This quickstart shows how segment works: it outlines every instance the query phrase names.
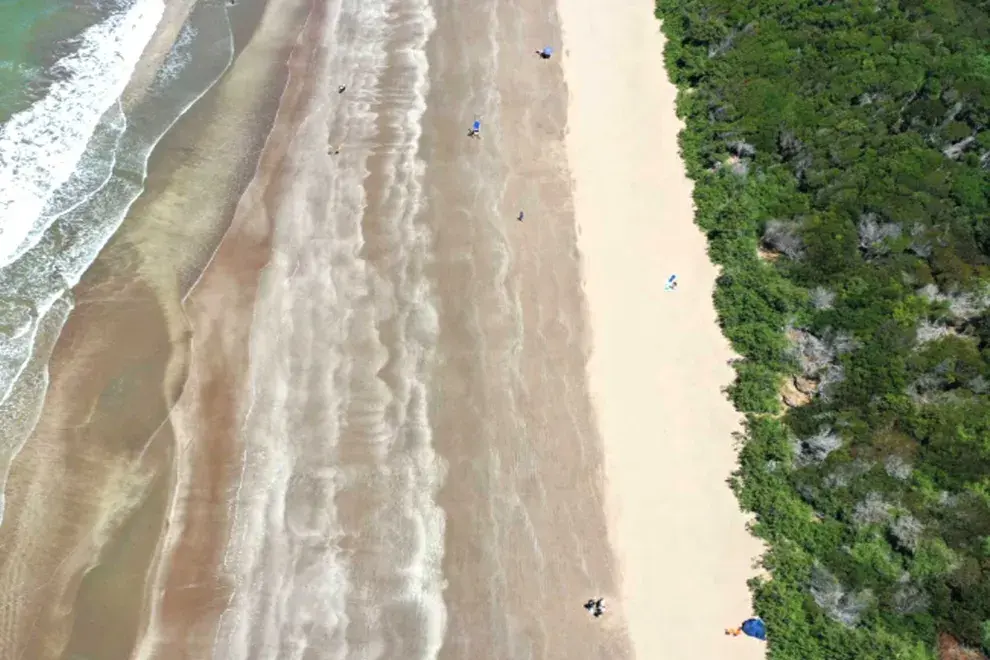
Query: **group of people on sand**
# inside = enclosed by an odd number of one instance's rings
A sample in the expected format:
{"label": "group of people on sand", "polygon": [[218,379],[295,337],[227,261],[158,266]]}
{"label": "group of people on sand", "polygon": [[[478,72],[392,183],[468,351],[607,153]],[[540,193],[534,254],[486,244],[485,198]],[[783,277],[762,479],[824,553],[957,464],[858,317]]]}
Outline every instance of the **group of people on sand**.
{"label": "group of people on sand", "polygon": [[[724,629],[727,636],[738,637],[743,635],[757,639],[762,641],[766,641],[766,627],[764,622],[759,618],[749,618],[737,627],[729,628]],[[582,606],[586,610],[596,619],[600,617],[604,614],[604,598],[588,599]]]}
{"label": "group of people on sand", "polygon": [[589,599],[583,606],[594,618],[598,618],[602,616],[604,612],[603,599],[601,598],[596,599]]}
{"label": "group of people on sand", "polygon": [[[480,116],[476,116],[467,135],[472,138],[480,139],[481,135],[481,120]],[[553,50],[549,45],[541,49],[534,51],[543,59],[548,59],[552,56]],[[340,152],[340,146],[328,145],[328,155],[338,155]],[[340,84],[337,89],[338,94],[343,94],[348,87],[344,84]],[[525,215],[523,210],[518,212],[517,221],[522,222]]]}
{"label": "group of people on sand", "polygon": [[[757,618],[745,620],[739,627],[725,629],[725,635],[736,637],[744,634],[762,640],[766,640],[766,630],[763,621]],[[604,598],[588,599],[582,606],[596,619],[600,618],[605,613]],[[468,133],[468,137],[480,139],[481,127],[481,116],[476,116]],[[552,48],[548,46],[542,49],[534,51],[543,59],[550,59],[553,52]],[[672,275],[665,286],[666,290],[676,290],[678,284],[676,275]],[[340,153],[340,147],[329,146],[327,154],[336,155]],[[344,84],[340,84],[337,89],[338,94],[343,94],[348,87]],[[524,221],[525,212],[520,210],[516,219],[520,222]]]}
{"label": "group of people on sand", "polygon": [[[476,115],[473,121],[472,125],[467,134],[469,138],[481,139],[481,119],[480,115]],[[549,45],[541,49],[534,51],[543,59],[548,59],[552,56],[553,50]],[[521,222],[524,220],[525,214],[522,210],[518,212],[517,221]]]}
{"label": "group of people on sand", "polygon": [[[480,116],[476,116],[470,129],[467,133],[468,137],[480,139],[481,135],[481,120]],[[554,50],[549,46],[535,50],[537,55],[543,59],[550,59]],[[335,155],[340,151],[339,147],[336,148],[330,147],[328,153]],[[343,94],[346,90],[346,85],[340,85],[338,88],[338,94]],[[520,222],[522,219],[520,212]]]}
{"label": "group of people on sand", "polygon": [[[480,139],[481,135],[481,119],[479,115],[476,115],[471,127],[466,136],[473,138]],[[549,46],[545,46],[544,48],[535,50],[535,53],[541,58],[546,60],[552,58],[553,48]]]}

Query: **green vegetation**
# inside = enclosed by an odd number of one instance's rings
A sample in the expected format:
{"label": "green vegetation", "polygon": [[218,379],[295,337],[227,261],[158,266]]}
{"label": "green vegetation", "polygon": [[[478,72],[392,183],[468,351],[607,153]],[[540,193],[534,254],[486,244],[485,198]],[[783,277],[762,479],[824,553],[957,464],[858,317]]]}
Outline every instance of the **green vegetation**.
{"label": "green vegetation", "polygon": [[[698,223],[708,235],[710,255],[723,269],[714,298],[725,333],[743,358],[727,395],[747,417],[746,438],[733,484],[743,507],[756,513],[755,532],[770,544],[764,563],[772,578],[752,581],[755,609],[769,624],[769,657],[776,660],[934,659],[938,636],[944,632],[970,648],[990,651],[990,17],[986,0],[658,0],[657,14],[663,21],[668,72],[679,86],[678,111],[687,123],[680,142],[695,188]],[[805,398],[784,407],[778,394],[787,382]]]}

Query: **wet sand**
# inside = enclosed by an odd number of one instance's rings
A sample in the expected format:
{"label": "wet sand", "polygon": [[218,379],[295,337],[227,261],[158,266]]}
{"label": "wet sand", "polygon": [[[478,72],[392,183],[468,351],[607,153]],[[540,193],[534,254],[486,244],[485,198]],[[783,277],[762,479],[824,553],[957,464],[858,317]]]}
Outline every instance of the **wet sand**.
{"label": "wet sand", "polygon": [[[581,606],[589,597],[604,596],[613,609],[616,593],[602,500],[602,462],[584,381],[587,340],[568,173],[563,144],[567,93],[557,61],[541,61],[533,51],[544,44],[560,42],[553,1],[476,4],[438,3],[438,38],[449,66],[437,74],[445,83],[432,90],[427,126],[434,129],[424,141],[431,220],[436,238],[434,272],[440,301],[440,361],[433,417],[438,451],[451,462],[440,504],[448,519],[445,564],[450,621],[442,658],[629,658],[618,611],[596,621]],[[475,142],[446,127],[468,127],[475,112],[483,116],[482,140]],[[498,44],[495,52],[471,53],[477,43]]]}
{"label": "wet sand", "polygon": [[[0,538],[0,580],[8,596],[0,605],[4,625],[0,645],[6,657],[57,658],[78,655],[105,658],[129,657],[138,636],[147,597],[143,589],[163,525],[172,473],[173,441],[168,415],[184,384],[189,337],[180,298],[207,262],[230,217],[229,208],[251,172],[275,108],[262,95],[250,95],[262,104],[245,122],[248,139],[223,150],[208,142],[195,146],[212,127],[231,124],[210,110],[216,95],[210,94],[162,141],[150,167],[146,193],[132,209],[127,220],[73,292],[75,307],[61,332],[48,367],[50,381],[44,408],[36,427],[12,465]],[[229,176],[225,183],[202,174],[212,168]],[[278,59],[269,53],[266,59],[278,70]],[[280,70],[270,79],[278,89]]]}
{"label": "wet sand", "polygon": [[[313,56],[313,48],[298,48],[297,38],[305,39],[323,17],[301,0],[269,4],[256,34],[218,90],[213,117],[224,117],[195,142],[200,153],[223,153],[227,156],[188,168],[187,177],[174,190],[187,190],[194,180],[222,181],[224,170],[253,133],[236,128],[254,126],[253,114],[263,107],[265,98],[245,91],[260,78],[280,82],[282,75],[280,62],[287,61],[288,81],[279,99],[278,113],[250,182],[235,206],[213,189],[203,190],[206,200],[220,205],[216,212],[223,217],[234,215],[214,256],[182,304],[191,337],[189,364],[182,392],[170,414],[176,449],[168,523],[153,573],[149,621],[136,657],[199,658],[212,656],[216,627],[233,587],[222,571],[223,554],[229,537],[232,498],[242,466],[238,431],[243,421],[239,403],[251,365],[248,343],[260,274],[270,259],[272,223],[267,211],[271,189],[281,183],[273,177],[289,146],[286,131],[298,118],[300,99],[308,91],[305,83],[306,61]],[[173,220],[184,216],[181,206],[170,215]]]}

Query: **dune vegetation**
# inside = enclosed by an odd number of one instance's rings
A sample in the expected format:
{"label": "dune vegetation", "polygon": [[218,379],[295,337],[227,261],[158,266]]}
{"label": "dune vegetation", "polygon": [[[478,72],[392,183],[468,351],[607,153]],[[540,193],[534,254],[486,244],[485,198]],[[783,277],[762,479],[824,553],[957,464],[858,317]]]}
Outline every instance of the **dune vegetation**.
{"label": "dune vegetation", "polygon": [[775,660],[875,660],[936,658],[948,648],[990,651],[990,8],[985,1],[951,0],[658,0],[669,73],[680,89],[677,110],[686,123],[680,145],[696,190],[697,222],[708,236],[710,257],[723,268],[714,297],[724,331],[742,358],[727,394],[746,418],[740,465],[732,483],[743,507],[756,515],[752,530],[769,544],[763,561],[768,576],[752,581],[755,610],[769,625],[769,657]]}

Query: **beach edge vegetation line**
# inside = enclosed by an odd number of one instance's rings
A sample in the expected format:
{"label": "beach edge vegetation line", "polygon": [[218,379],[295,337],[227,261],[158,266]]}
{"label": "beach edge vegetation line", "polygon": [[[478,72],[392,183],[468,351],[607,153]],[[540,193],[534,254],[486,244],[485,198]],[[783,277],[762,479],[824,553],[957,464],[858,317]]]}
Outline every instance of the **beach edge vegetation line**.
{"label": "beach edge vegetation line", "polygon": [[839,3],[802,0],[657,0],[656,15],[666,36],[665,67],[679,90],[676,110],[686,124],[679,145],[695,190],[696,222],[707,235],[710,257],[720,268],[714,299],[723,331],[742,358],[726,394],[746,418],[739,468],[730,481],[743,508],[756,514],[751,530],[768,544],[762,563],[769,576],[751,580],[755,612],[767,622],[770,660],[922,660],[936,658],[947,644],[977,656],[990,650],[990,162],[990,19],[983,3],[963,0],[854,0]]}

